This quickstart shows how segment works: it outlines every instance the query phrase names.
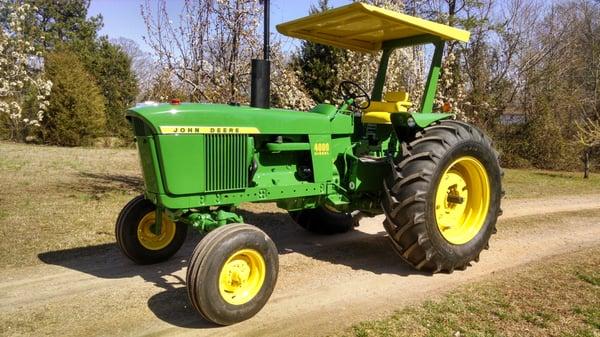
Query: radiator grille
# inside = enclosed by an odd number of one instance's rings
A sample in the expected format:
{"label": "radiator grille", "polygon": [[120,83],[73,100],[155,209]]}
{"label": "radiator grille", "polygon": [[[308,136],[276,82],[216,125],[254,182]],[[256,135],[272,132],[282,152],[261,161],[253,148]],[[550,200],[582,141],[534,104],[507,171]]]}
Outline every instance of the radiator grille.
{"label": "radiator grille", "polygon": [[247,135],[231,134],[227,135],[215,134],[205,136],[206,171],[206,187],[207,191],[222,191],[247,188],[248,183],[247,143]]}

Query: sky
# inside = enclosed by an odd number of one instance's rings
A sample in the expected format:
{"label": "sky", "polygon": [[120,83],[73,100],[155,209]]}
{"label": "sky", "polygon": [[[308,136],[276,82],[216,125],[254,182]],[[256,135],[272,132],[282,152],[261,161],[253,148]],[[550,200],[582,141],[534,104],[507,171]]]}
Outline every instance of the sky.
{"label": "sky", "polygon": [[[143,41],[143,36],[146,34],[145,25],[140,13],[140,6],[146,0],[92,0],[87,16],[94,16],[100,13],[103,17],[104,26],[100,32],[101,35],[106,35],[110,38],[124,37],[136,41],[144,51],[151,51],[149,46]],[[271,32],[278,35],[275,38],[280,38],[284,44],[284,48],[289,49],[294,48],[300,41],[280,36],[275,29],[275,25],[307,15],[311,5],[316,4],[318,0],[271,0],[271,15],[270,19],[271,23]],[[176,18],[180,10],[182,1],[178,0],[167,0],[170,15]],[[350,3],[352,0],[330,0],[330,6],[336,7]],[[154,4],[157,0],[149,0]]]}

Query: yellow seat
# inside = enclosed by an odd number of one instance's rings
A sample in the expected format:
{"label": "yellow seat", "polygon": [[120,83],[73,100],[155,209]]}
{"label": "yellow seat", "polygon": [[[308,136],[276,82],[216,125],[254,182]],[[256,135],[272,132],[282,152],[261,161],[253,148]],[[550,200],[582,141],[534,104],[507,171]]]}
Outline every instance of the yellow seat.
{"label": "yellow seat", "polygon": [[384,95],[384,101],[372,101],[369,107],[362,114],[362,123],[381,124],[391,124],[391,118],[390,120],[391,113],[400,112],[407,112],[412,103],[408,101],[409,97],[408,92],[401,90],[403,91],[389,92]]}

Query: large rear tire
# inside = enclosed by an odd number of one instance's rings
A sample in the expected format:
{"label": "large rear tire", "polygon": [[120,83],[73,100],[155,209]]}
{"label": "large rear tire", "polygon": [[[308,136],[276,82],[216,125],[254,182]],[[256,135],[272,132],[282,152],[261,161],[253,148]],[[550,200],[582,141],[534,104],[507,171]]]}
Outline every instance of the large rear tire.
{"label": "large rear tire", "polygon": [[221,325],[230,325],[247,319],[255,315],[266,303],[271,295],[276,283],[278,272],[278,253],[275,245],[268,235],[256,227],[245,224],[233,224],[220,227],[207,234],[199,243],[191,256],[186,277],[188,294],[190,301],[196,309],[206,320]]}
{"label": "large rear tire", "polygon": [[442,121],[421,131],[412,142],[402,145],[402,156],[393,162],[391,173],[384,182],[385,195],[382,205],[386,214],[384,225],[394,248],[407,263],[419,270],[431,272],[449,272],[467,267],[471,261],[478,261],[481,250],[488,248],[491,235],[496,232],[497,217],[501,214],[500,201],[502,196],[501,181],[502,172],[498,163],[497,152],[493,149],[490,139],[473,126],[457,121]]}
{"label": "large rear tire", "polygon": [[346,233],[355,227],[355,221],[350,213],[336,212],[328,209],[322,206],[312,209],[306,209],[298,211],[290,211],[289,213],[293,220],[302,227],[307,230],[314,233],[328,235]]}

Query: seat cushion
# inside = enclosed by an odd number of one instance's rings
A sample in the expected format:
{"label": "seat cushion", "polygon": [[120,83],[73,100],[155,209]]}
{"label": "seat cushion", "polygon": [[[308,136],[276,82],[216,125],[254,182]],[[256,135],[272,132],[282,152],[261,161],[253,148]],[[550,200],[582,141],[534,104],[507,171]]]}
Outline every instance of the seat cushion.
{"label": "seat cushion", "polygon": [[375,111],[371,112],[364,112],[361,119],[363,124],[391,124],[391,118],[390,120],[391,113],[387,112],[380,112]]}
{"label": "seat cushion", "polygon": [[386,112],[390,113],[395,112],[403,112],[408,110],[405,107],[400,104],[396,102],[371,101],[371,102],[370,106],[366,109],[366,112]]}
{"label": "seat cushion", "polygon": [[401,104],[403,106],[408,106],[406,107],[412,106],[412,104],[409,100],[409,94],[405,91],[396,91],[394,92],[387,92],[384,96],[384,100],[388,102],[393,102]]}

